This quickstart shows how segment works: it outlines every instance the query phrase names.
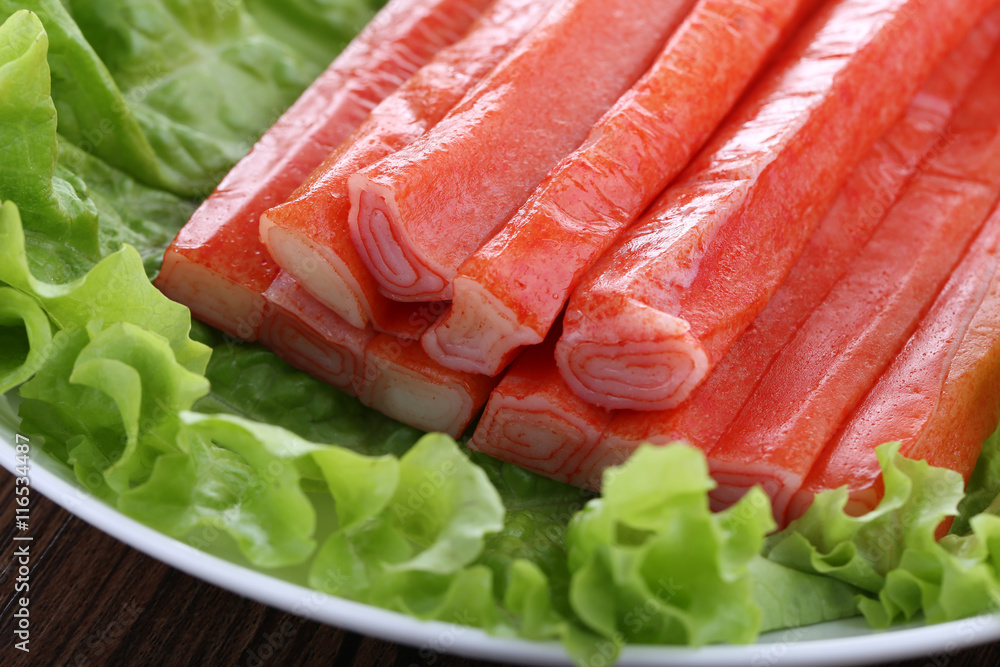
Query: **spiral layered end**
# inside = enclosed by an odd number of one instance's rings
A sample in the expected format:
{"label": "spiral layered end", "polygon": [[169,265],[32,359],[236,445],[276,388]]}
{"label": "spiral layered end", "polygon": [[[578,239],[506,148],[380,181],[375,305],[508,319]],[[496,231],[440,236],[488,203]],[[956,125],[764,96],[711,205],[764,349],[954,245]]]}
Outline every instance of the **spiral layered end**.
{"label": "spiral layered end", "polygon": [[624,299],[611,313],[592,318],[567,318],[562,336],[556,348],[556,358],[561,374],[574,393],[592,404],[611,409],[662,410],[671,409],[682,403],[705,378],[711,366],[709,358],[698,339],[692,335],[687,321],[651,308],[632,299]]}
{"label": "spiral layered end", "polygon": [[429,356],[446,367],[465,372],[496,376],[514,360],[523,347],[539,344],[544,339],[531,329],[521,325],[512,311],[474,281],[457,277],[454,284],[454,299],[450,308],[422,338],[422,343]]}
{"label": "spiral layered end", "polygon": [[425,301],[446,300],[451,298],[451,278],[443,268],[438,266],[416,247],[405,230],[392,190],[373,182],[361,174],[356,174],[349,179],[351,206],[349,221],[352,240],[361,258],[387,297],[401,301]]}

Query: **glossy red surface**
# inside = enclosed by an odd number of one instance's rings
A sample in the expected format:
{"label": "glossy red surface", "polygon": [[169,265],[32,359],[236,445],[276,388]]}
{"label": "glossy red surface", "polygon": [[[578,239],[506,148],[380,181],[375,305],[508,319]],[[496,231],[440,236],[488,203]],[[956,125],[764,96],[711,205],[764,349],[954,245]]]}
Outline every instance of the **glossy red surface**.
{"label": "glossy red surface", "polygon": [[[927,75],[954,49],[994,3],[987,0],[844,0],[826,5],[797,36],[789,48],[674,186],[670,187],[645,220],[632,227],[600,261],[571,296],[557,353],[562,374],[574,391],[591,402],[610,407],[653,410],[674,407],[687,396],[677,388],[684,383],[692,391],[766,305],[797,260],[817,224],[850,173],[906,107]],[[603,382],[579,371],[593,366],[606,376],[620,374],[625,389],[601,392],[593,388]],[[668,329],[653,326],[658,312]],[[680,353],[675,342],[684,338]]]}
{"label": "glossy red surface", "polygon": [[[370,207],[371,214],[360,218],[356,207],[352,209],[352,233],[362,258],[386,293],[403,301],[449,299],[451,280],[460,264],[513,215],[552,168],[585,140],[594,123],[642,76],[691,6],[694,0],[566,0],[525,37],[500,65],[433,130],[405,149],[363,170],[351,183],[352,201],[360,202],[363,189],[386,203]],[[376,211],[386,214],[387,220],[381,222]]]}
{"label": "glossy red surface", "polygon": [[1000,197],[1000,115],[995,113],[1000,101],[1000,49],[996,52],[951,122],[951,141],[941,153],[930,160],[900,198],[846,273],[776,358],[737,417],[709,454],[710,464],[723,463],[729,468],[748,463],[784,472],[786,478],[773,499],[778,520],[790,495],[808,474],[826,444],[904,344],[930,306]]}
{"label": "glossy red surface", "polygon": [[[632,224],[684,167],[719,124],[776,50],[814,5],[816,0],[757,0],[750,2],[727,0],[705,0],[697,4],[644,77],[595,125],[583,145],[559,164],[512,219],[461,266],[456,277],[451,313],[424,336],[437,338],[434,347],[444,352],[433,356],[445,365],[470,360],[495,374],[530,333],[537,343],[546,336],[579,280],[627,226]],[[477,345],[478,337],[468,334],[498,318],[508,318],[515,334],[485,349]]]}
{"label": "glossy red surface", "polygon": [[974,469],[984,440],[995,430],[1000,419],[1000,388],[995,381],[1000,371],[1000,209],[996,209],[911,339],[823,452],[803,485],[803,496],[794,511],[794,516],[804,511],[817,491],[847,485],[856,504],[867,510],[873,509],[881,494],[880,471],[874,447],[884,442],[901,441],[901,455],[960,472],[968,482]]}
{"label": "glossy red surface", "polygon": [[[258,310],[263,308],[263,293],[280,271],[257,237],[258,217],[263,211],[284,201],[343,139],[361,124],[373,107],[444,46],[458,39],[477,16],[476,8],[487,0],[393,0],[362,32],[226,176],[213,194],[202,204],[165,253],[168,260],[172,254],[182,256],[187,262],[164,263],[180,270],[195,264],[217,277],[220,292],[238,285],[249,291],[248,301]],[[186,275],[163,272],[157,283],[168,296],[176,297],[191,308],[196,317],[212,318],[211,302],[171,288],[186,283]],[[231,326],[213,321],[229,333],[253,340],[257,332],[238,332],[238,322],[254,319],[254,310],[230,316],[238,321]]]}
{"label": "glossy red surface", "polygon": [[830,210],[818,226],[790,274],[768,304],[688,401],[668,412],[619,411],[605,435],[606,440],[637,445],[649,439],[660,443],[680,438],[707,451],[714,446],[745,403],[772,361],[842,276],[929,154],[941,151],[946,144],[942,140],[955,110],[984,67],[1000,37],[1000,10],[987,17],[927,80],[901,119],[883,136],[846,182]]}
{"label": "glossy red surface", "polygon": [[[336,274],[346,270],[352,298],[345,303],[340,290],[330,290],[325,280],[313,272],[307,263],[285,259],[279,247],[268,239],[268,232],[262,224],[262,238],[279,264],[329,307],[347,317],[360,306],[362,318],[352,317],[354,321],[372,323],[382,331],[410,336],[418,333],[410,323],[422,314],[417,308],[400,304],[383,296],[352,245],[348,223],[350,205],[347,182],[351,175],[374,162],[406,146],[440,121],[470,89],[496,65],[528,30],[537,23],[553,4],[555,0],[499,0],[488,8],[464,38],[442,51],[374,109],[367,119],[338,149],[333,152],[288,201],[266,211],[269,223],[298,238],[303,247],[318,246],[337,257],[339,262],[330,266]],[[323,253],[313,253],[314,262],[327,262]]]}

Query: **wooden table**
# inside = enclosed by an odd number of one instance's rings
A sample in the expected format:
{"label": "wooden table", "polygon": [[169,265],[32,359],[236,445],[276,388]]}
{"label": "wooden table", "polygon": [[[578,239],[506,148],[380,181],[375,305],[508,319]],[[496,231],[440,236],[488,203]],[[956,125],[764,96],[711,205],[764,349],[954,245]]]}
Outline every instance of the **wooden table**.
{"label": "wooden table", "polygon": [[[494,664],[441,655],[362,636],[314,622],[254,602],[177,571],[133,549],[79,520],[36,492],[32,495],[31,514],[32,556],[30,580],[30,655],[14,649],[14,623],[16,566],[14,562],[14,478],[0,468],[3,554],[0,665],[84,666],[121,665],[195,665],[202,667],[237,665],[249,667],[307,665],[350,665],[360,667],[469,667]],[[945,656],[933,656],[892,664],[907,667],[968,667],[1000,664],[1000,643]]]}

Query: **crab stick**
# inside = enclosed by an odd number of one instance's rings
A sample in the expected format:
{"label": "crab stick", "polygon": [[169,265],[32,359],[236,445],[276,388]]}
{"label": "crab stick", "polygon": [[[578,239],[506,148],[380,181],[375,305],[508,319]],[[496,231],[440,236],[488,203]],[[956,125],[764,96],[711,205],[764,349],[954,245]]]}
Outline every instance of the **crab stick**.
{"label": "crab stick", "polygon": [[275,260],[319,300],[357,328],[372,323],[378,330],[416,338],[430,322],[413,308],[391,301],[379,293],[377,284],[363,264],[349,238],[348,217],[350,206],[346,181],[353,173],[406,146],[436,124],[477,82],[491,70],[552,5],[555,0],[495,0],[461,41],[443,50],[374,109],[366,121],[316,171],[287,201],[265,212],[260,219],[260,237]]}
{"label": "crab stick", "polygon": [[719,486],[712,493],[716,501],[728,505],[757,483],[771,496],[776,520],[783,524],[787,507],[826,445],[908,339],[1000,197],[1000,79],[1000,49],[953,118],[951,143],[914,179],[846,273],[778,355],[722,438],[708,453],[709,465]]}
{"label": "crab stick", "polygon": [[521,347],[542,342],[581,276],[603,253],[625,227],[632,223],[679,173],[720,122],[771,55],[816,0],[761,0],[749,3],[738,0],[701,0],[671,39],[651,69],[592,129],[586,142],[557,166],[514,217],[460,267],[454,281],[451,309],[421,340],[431,357],[454,369],[494,375],[512,361]]}
{"label": "crab stick", "polygon": [[962,99],[983,70],[1000,38],[1000,10],[994,11],[972,31],[963,43],[934,71],[898,122],[878,141],[872,151],[851,174],[828,213],[820,223],[790,274],[765,308],[687,401],[671,410],[657,412],[641,411],[618,411],[602,437],[598,450],[608,450],[606,458],[618,464],[643,442],[662,444],[681,439],[708,452],[718,441],[738,413],[773,360],[839,280],[925,160],[945,148],[951,139],[947,127]]}
{"label": "crab stick", "polygon": [[814,495],[822,490],[846,486],[850,494],[847,510],[856,515],[873,510],[884,492],[875,447],[884,442],[899,441],[901,455],[962,473],[967,483],[975,467],[983,442],[1000,423],[1000,348],[1000,208],[996,210],[911,339],[827,447],[795,497],[790,510],[791,519],[801,515],[811,503]]}
{"label": "crab stick", "polygon": [[287,273],[282,272],[264,294],[267,304],[258,340],[288,363],[352,395],[356,395],[360,391],[363,374],[365,349],[377,334],[370,328],[362,329],[352,326],[314,298]]}
{"label": "crab stick", "polygon": [[850,173],[907,106],[926,77],[961,41],[995,2],[988,0],[842,0],[823,6],[686,171],[643,219],[626,231],[576,288],[569,302],[556,359],[566,382],[579,396],[602,407],[656,410],[673,408],[689,397],[751,321],[761,312],[797,260],[814,229]]}
{"label": "crab stick", "polygon": [[264,294],[280,271],[257,237],[259,216],[265,210],[287,199],[328,154],[361,124],[370,111],[440,49],[458,40],[475,20],[488,0],[392,0],[243,158],[197,210],[166,251],[156,284],[167,296],[188,306],[196,317],[236,337],[255,341],[263,319]]}
{"label": "crab stick", "polygon": [[593,125],[646,71],[672,32],[688,12],[694,0],[562,0],[469,95],[431,131],[407,147],[349,178],[351,238],[364,262],[386,295],[402,301],[431,301],[451,298],[451,281],[458,267],[516,212],[551,169],[584,141]]}
{"label": "crab stick", "polygon": [[359,394],[361,402],[392,418],[425,431],[441,431],[458,438],[482,409],[497,381],[487,376],[467,374],[451,370],[441,366],[428,357],[417,341],[402,339],[385,333],[377,335],[366,348],[364,373]]}
{"label": "crab stick", "polygon": [[550,336],[546,343],[528,348],[511,366],[491,394],[485,410],[469,443],[470,448],[565,483],[597,490],[600,484],[600,473],[593,479],[587,474],[588,469],[580,465],[594,447],[611,417],[610,411],[588,404],[577,397],[565,386],[553,360],[554,337]]}

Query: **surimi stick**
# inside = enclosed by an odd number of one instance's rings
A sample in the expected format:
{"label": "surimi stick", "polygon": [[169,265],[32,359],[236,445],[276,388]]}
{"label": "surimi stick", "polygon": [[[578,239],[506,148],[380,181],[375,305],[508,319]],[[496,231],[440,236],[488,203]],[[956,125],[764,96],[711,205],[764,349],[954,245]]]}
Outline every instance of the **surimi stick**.
{"label": "surimi stick", "polygon": [[291,365],[313,375],[351,395],[358,395],[364,375],[364,356],[366,348],[377,334],[370,328],[360,329],[351,325],[316,300],[287,273],[282,272],[264,294],[267,304],[258,340]]}
{"label": "surimi stick", "polygon": [[984,68],[1000,38],[1000,10],[994,10],[932,74],[900,120],[878,141],[869,155],[856,167],[810,240],[791,273],[765,308],[687,401],[671,410],[657,412],[641,411],[619,411],[604,434],[599,449],[616,450],[608,459],[618,464],[644,441],[662,444],[680,439],[707,451],[713,447],[742,408],[771,362],[840,278],[928,156],[941,151],[951,141],[947,128],[956,108]]}
{"label": "surimi stick", "polygon": [[560,370],[573,391],[586,400],[605,407],[650,410],[670,409],[686,399],[767,303],[801,253],[817,222],[832,202],[844,180],[908,104],[927,75],[995,3],[988,0],[843,0],[824,6],[694,162],[645,217],[623,235],[577,287],[569,302],[556,355]]}
{"label": "surimi stick", "polygon": [[611,412],[583,402],[566,387],[553,360],[554,336],[546,342],[528,349],[512,364],[491,394],[486,408],[469,443],[470,448],[559,481],[591,489],[599,488],[601,478],[591,479],[590,469],[580,464],[594,447],[611,417]]}
{"label": "surimi stick", "polygon": [[457,438],[485,404],[496,381],[491,378],[460,373],[441,367],[427,357],[416,341],[354,327],[313,297],[288,274],[282,272],[266,293],[268,304],[259,340],[290,364],[314,375],[351,395],[357,395],[363,403],[393,418],[425,431],[443,431]]}
{"label": "surimi stick", "polygon": [[392,0],[243,158],[198,209],[168,249],[156,284],[167,296],[188,306],[196,317],[236,337],[255,341],[263,318],[264,294],[280,270],[256,237],[261,212],[285,200],[342,140],[358,127],[373,108],[443,47],[458,40],[473,22],[488,0]]}
{"label": "surimi stick", "polygon": [[402,339],[386,334],[378,334],[365,350],[365,367],[359,395],[360,401],[390,417],[425,431],[441,431],[458,438],[487,402],[490,392],[498,381],[487,376],[467,374],[451,370],[439,365],[428,357],[417,341]]}
{"label": "surimi stick", "polygon": [[[509,369],[493,393],[470,445],[491,455],[561,481],[598,490],[604,469],[624,462],[641,443],[666,444],[679,439],[709,451],[734,418],[771,360],[838,280],[927,155],[949,143],[945,130],[957,106],[986,64],[1000,36],[1000,10],[992,12],[930,76],[905,113],[856,168],[814,234],[791,274],[765,309],[689,401],[671,411],[605,411],[576,397],[552,370],[552,360],[545,361],[546,345],[527,349]],[[524,401],[531,404],[531,410],[522,408]]]}
{"label": "surimi stick", "polygon": [[774,51],[817,1],[813,0],[700,0],[644,77],[598,122],[581,148],[564,158],[511,220],[460,267],[453,283],[452,309],[421,338],[427,352],[442,364],[459,370],[495,375],[515,357],[521,347],[542,342],[583,273],[598,259],[625,227],[635,221],[701,147]]}
{"label": "surimi stick", "polygon": [[827,443],[909,337],[943,285],[1000,196],[1000,78],[1000,53],[999,49],[953,119],[951,142],[909,186],[845,275],[776,358],[720,441],[708,452],[709,466],[719,486],[711,494],[718,503],[731,504],[751,486],[760,484],[771,497],[776,519],[782,525],[788,505]]}
{"label": "surimi stick", "polygon": [[790,518],[799,517],[811,503],[814,495],[822,490],[847,486],[850,496],[846,510],[855,515],[873,510],[884,492],[875,447],[884,442],[901,441],[901,455],[959,472],[969,482],[984,441],[1000,423],[1000,292],[1000,209],[994,209],[992,216],[911,339],[827,447],[795,497],[789,510]]}
{"label": "surimi stick", "polygon": [[512,216],[551,169],[585,139],[592,126],[645,71],[692,5],[694,0],[563,0],[441,123],[407,148],[370,166],[350,178],[351,236],[361,257],[387,296],[404,301],[431,301],[451,298],[451,279],[460,264]]}
{"label": "surimi stick", "polygon": [[346,180],[358,170],[406,146],[436,124],[478,81],[490,71],[553,4],[556,0],[496,0],[460,41],[442,51],[374,109],[365,122],[306,181],[288,201],[266,211],[260,218],[260,236],[273,258],[319,300],[357,328],[371,323],[380,330],[416,338],[430,322],[412,307],[405,306],[385,298],[363,264],[349,238],[348,217],[350,206]]}

